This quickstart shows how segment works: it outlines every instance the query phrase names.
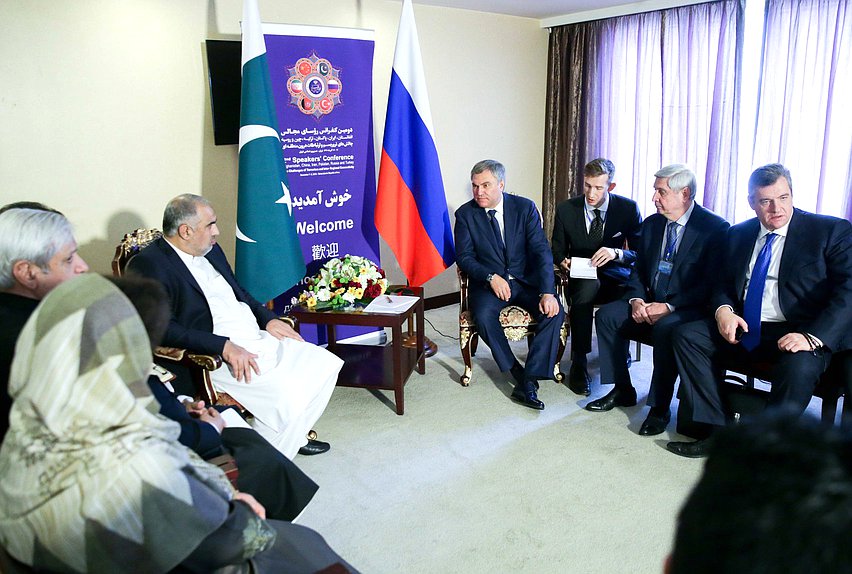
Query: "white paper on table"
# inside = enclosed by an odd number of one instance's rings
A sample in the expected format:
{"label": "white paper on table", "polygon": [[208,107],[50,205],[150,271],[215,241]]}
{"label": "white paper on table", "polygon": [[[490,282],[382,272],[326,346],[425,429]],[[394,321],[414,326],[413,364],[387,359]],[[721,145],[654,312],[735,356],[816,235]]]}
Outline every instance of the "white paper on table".
{"label": "white paper on table", "polygon": [[229,408],[224,410],[220,413],[223,419],[225,420],[227,428],[252,428],[235,409]]}
{"label": "white paper on table", "polygon": [[363,311],[367,313],[379,313],[400,314],[405,312],[419,300],[418,296],[395,295],[381,295],[375,299],[365,307]]}
{"label": "white paper on table", "polygon": [[591,264],[591,259],[589,258],[572,257],[570,267],[570,278],[589,279],[597,279],[597,268]]}

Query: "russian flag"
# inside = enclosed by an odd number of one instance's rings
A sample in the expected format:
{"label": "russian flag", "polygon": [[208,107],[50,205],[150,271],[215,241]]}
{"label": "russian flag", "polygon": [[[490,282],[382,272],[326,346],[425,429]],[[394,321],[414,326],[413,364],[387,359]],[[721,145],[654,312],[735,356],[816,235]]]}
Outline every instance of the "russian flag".
{"label": "russian flag", "polygon": [[375,217],[376,227],[394,253],[402,270],[412,286],[420,286],[452,265],[455,260],[453,237],[434,136],[418,39],[411,0],[404,0],[395,51],[377,190]]}

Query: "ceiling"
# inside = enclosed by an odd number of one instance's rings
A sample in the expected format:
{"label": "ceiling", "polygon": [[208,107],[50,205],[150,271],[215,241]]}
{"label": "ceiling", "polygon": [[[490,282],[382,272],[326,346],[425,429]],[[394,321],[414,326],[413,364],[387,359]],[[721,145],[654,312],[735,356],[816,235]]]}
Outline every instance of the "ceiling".
{"label": "ceiling", "polygon": [[538,19],[542,19],[622,5],[636,3],[629,0],[413,0],[417,4],[431,5],[510,15]]}
{"label": "ceiling", "polygon": [[415,4],[428,5],[477,11],[523,17],[539,20],[543,28],[583,21],[670,8],[682,5],[700,3],[708,0],[413,0]]}

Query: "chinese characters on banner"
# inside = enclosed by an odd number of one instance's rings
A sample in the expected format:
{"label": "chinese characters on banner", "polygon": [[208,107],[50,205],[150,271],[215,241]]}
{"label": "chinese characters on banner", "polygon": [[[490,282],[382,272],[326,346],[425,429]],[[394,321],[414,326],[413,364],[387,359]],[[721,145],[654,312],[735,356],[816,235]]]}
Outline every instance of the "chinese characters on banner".
{"label": "chinese characters on banner", "polygon": [[[283,154],[289,178],[292,211],[307,267],[307,276],[313,276],[322,264],[330,258],[351,254],[366,257],[379,264],[379,243],[373,217],[375,202],[375,166],[372,131],[372,63],[374,47],[373,32],[367,30],[272,24],[262,24]],[[276,300],[276,311],[285,312],[305,286],[302,281]],[[308,340],[324,342],[325,334],[312,325],[303,325],[301,334]],[[339,328],[338,339],[365,332],[352,328]]]}

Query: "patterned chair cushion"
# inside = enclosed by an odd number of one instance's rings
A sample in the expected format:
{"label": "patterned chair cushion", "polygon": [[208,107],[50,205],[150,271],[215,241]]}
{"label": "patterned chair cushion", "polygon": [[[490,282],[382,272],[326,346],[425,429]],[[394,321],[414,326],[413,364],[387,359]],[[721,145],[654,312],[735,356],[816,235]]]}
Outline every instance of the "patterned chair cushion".
{"label": "patterned chair cushion", "polygon": [[[530,326],[535,324],[529,312],[522,308],[514,305],[510,305],[503,308],[500,313],[499,318],[500,324],[506,334],[507,338],[512,341],[520,341],[530,334]],[[475,323],[469,310],[460,313],[459,321],[461,329],[468,329],[475,328]]]}

